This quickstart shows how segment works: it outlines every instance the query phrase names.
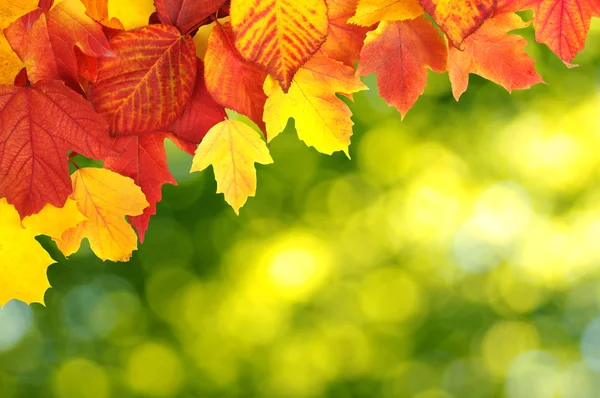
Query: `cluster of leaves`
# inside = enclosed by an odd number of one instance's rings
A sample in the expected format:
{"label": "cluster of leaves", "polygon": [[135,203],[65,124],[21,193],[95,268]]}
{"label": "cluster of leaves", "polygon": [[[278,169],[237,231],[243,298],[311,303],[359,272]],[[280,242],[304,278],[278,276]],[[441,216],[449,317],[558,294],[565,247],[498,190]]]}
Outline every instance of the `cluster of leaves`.
{"label": "cluster of leaves", "polygon": [[[165,183],[177,184],[167,167],[164,142],[167,138],[194,157],[192,171],[200,171],[212,164],[218,189],[237,213],[256,189],[255,163],[267,164],[272,162],[266,143],[255,129],[240,121],[227,119],[225,107],[249,117],[271,142],[293,117],[299,138],[322,153],[348,152],[353,126],[350,109],[337,95],[348,97],[365,88],[359,77],[375,72],[381,96],[404,116],[425,89],[428,70],[448,74],[456,100],[467,90],[469,74],[476,73],[510,90],[527,88],[542,81],[525,51],[526,40],[508,32],[529,25],[514,12],[533,9],[537,42],[544,43],[568,65],[584,45],[592,16],[600,16],[600,0],[155,0],[156,12],[148,16],[148,25],[126,30],[119,20],[109,15],[107,0],[10,0],[0,6],[0,160],[0,306],[14,297],[29,303],[42,301],[49,284],[45,273],[52,260],[34,238],[41,234],[51,236],[66,256],[76,252],[85,237],[96,255],[103,260],[127,261],[146,231]],[[71,175],[68,164],[76,154],[103,161],[104,168],[79,168]],[[204,56],[199,59],[194,36],[203,24],[211,27]]]}

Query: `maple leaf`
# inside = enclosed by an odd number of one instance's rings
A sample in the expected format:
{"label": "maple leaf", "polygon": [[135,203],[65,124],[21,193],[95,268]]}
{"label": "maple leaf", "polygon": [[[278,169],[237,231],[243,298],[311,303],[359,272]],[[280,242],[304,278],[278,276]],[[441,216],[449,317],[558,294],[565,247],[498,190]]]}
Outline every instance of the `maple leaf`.
{"label": "maple leaf", "polygon": [[178,27],[181,32],[187,32],[196,26],[207,17],[215,13],[226,0],[156,0],[155,3],[159,18],[162,23],[172,25]]}
{"label": "maple leaf", "polygon": [[13,298],[28,303],[44,303],[44,294],[50,286],[46,273],[48,268],[54,261],[34,238],[39,235],[46,235],[56,238],[61,236],[64,231],[75,226],[86,219],[78,209],[74,201],[67,200],[62,208],[58,208],[48,205],[44,207],[40,213],[27,217],[21,222],[19,214],[3,197],[0,201],[0,308]]}
{"label": "maple leaf", "polygon": [[449,39],[453,46],[460,48],[463,40],[478,29],[488,17],[492,15],[497,5],[497,0],[455,0],[451,1],[445,0],[420,0],[420,3],[428,14],[432,17]]}
{"label": "maple leaf", "polygon": [[296,72],[320,47],[325,41],[328,30],[327,8],[324,0],[305,0],[300,2],[292,0],[231,0],[231,20],[236,39],[236,46],[244,58],[250,62],[257,63],[279,81],[284,91],[288,90]]}
{"label": "maple leaf", "polygon": [[397,107],[403,118],[424,91],[427,81],[427,67],[437,72],[445,72],[447,68],[447,50],[445,42],[434,26],[423,16],[416,19],[404,21],[381,22],[375,31],[369,33],[362,51],[358,71],[363,76],[375,72],[377,76],[377,82],[381,96],[388,104]]}
{"label": "maple leaf", "polygon": [[358,0],[327,0],[329,23],[327,39],[320,50],[328,56],[344,63],[349,66],[354,67],[355,62],[358,61],[366,34],[373,27],[364,27],[348,23],[348,19],[352,17],[357,6]]}
{"label": "maple leaf", "polygon": [[384,20],[392,21],[397,20],[399,21],[404,20],[413,19],[426,13],[420,5],[418,0],[359,0],[355,15],[347,22],[363,26],[370,26]]}
{"label": "maple leaf", "polygon": [[42,9],[38,9],[20,18],[8,27],[5,31],[6,38],[15,52],[27,67],[29,81],[35,82],[45,79],[63,79],[71,85],[77,85],[78,70],[75,46],[85,55],[93,57],[110,57],[114,56],[100,25],[85,14],[85,7],[77,0],[63,0],[46,13]]}
{"label": "maple leaf", "polygon": [[350,94],[367,89],[355,74],[354,69],[340,62],[324,56],[315,56],[299,70],[287,94],[270,77],[265,81],[264,90],[268,97],[265,107],[264,120],[266,124],[269,142],[276,137],[285,127],[290,116],[294,118],[296,128],[299,138],[309,146],[314,146],[320,153],[331,154],[336,151],[343,151],[348,155],[353,123],[350,118],[352,113],[348,107],[343,101],[336,97],[336,93]]}
{"label": "maple leaf", "polygon": [[129,216],[130,224],[137,230],[139,238],[142,243],[152,215],[156,214],[156,205],[162,198],[162,185],[166,183],[177,185],[176,180],[168,170],[164,141],[167,135],[163,133],[148,133],[140,135],[115,138],[114,145],[115,150],[119,151],[119,156],[108,157],[105,161],[104,167],[132,179],[142,190],[149,204],[140,216]]}
{"label": "maple leaf", "polygon": [[90,104],[59,81],[42,81],[29,87],[0,86],[0,197],[7,197],[9,203],[13,204],[23,217],[39,212],[47,202],[61,208],[71,191],[67,155],[69,149],[91,158],[102,159],[110,153],[110,141],[107,124],[99,115],[94,112]]}
{"label": "maple leaf", "polygon": [[173,134],[172,140],[189,153],[193,154],[197,146],[209,130],[218,123],[224,120],[227,116],[224,108],[215,101],[208,91],[205,83],[204,74],[204,63],[198,59],[197,62],[197,77],[195,86],[190,100],[186,105],[178,119],[167,130]]}
{"label": "maple leaf", "polygon": [[137,216],[142,214],[144,210],[149,204],[140,187],[136,186],[131,178],[120,175],[107,169],[91,168],[83,168],[75,171],[71,176],[73,191],[70,198],[76,201],[78,209],[88,219],[65,231],[60,238],[55,240],[59,248],[66,257],[74,253],[79,249],[82,239],[87,238],[94,253],[104,261],[129,261],[133,251],[137,249],[137,237],[133,229],[125,220],[125,216]]}
{"label": "maple leaf", "polygon": [[533,25],[535,30],[536,42],[545,44],[566,63],[570,64],[576,56],[584,47],[592,17],[600,17],[600,0],[500,0],[499,8],[504,12],[511,12],[532,9],[534,13]]}
{"label": "maple leaf", "polygon": [[13,84],[14,79],[17,74],[24,66],[23,62],[19,58],[14,52],[6,39],[3,31],[7,27],[15,20],[24,15],[37,8],[38,0],[13,0],[11,1],[0,1],[0,84]]}
{"label": "maple leaf", "polygon": [[263,84],[268,74],[262,71],[254,64],[247,62],[239,53],[234,44],[234,34],[230,23],[222,25],[216,24],[209,37],[207,51],[205,57],[205,63],[206,67],[204,75],[206,79],[206,86],[212,97],[223,106],[245,115],[252,119],[264,132],[266,128],[262,119],[264,105],[267,98],[263,90]]}
{"label": "maple leaf", "polygon": [[165,129],[177,118],[190,98],[196,80],[196,59],[194,43],[190,35],[183,35],[173,26],[157,24],[122,33],[109,41],[117,57],[101,58],[99,62],[97,80],[91,86],[89,97],[97,112],[109,122],[111,133],[115,135],[137,134]]}
{"label": "maple leaf", "polygon": [[239,215],[239,210],[245,203],[248,197],[254,196],[256,192],[256,171],[253,163],[269,164],[273,162],[266,145],[257,132],[243,122],[235,120],[225,120],[213,127],[207,134],[196,150],[192,165],[191,172],[202,171],[212,164],[217,184],[217,193],[223,193],[226,201],[234,210]]}
{"label": "maple leaf", "polygon": [[508,34],[510,30],[525,28],[530,24],[524,21],[517,15],[510,12],[498,15],[486,21],[479,30],[467,38],[464,42],[464,51],[449,47],[448,62],[449,76],[451,81],[453,94],[456,100],[467,90],[469,73],[475,73],[504,87],[510,92],[515,89],[524,89],[538,83],[543,83],[542,79],[535,70],[534,65],[535,61],[530,58],[523,49],[527,43],[525,39],[517,35]]}

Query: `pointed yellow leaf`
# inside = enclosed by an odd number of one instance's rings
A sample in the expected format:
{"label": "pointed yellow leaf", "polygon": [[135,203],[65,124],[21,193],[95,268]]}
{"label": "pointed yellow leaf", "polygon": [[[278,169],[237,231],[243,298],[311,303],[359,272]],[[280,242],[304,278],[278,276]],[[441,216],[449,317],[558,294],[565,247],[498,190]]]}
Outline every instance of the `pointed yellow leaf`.
{"label": "pointed yellow leaf", "polygon": [[336,93],[348,95],[368,88],[355,75],[354,69],[342,63],[324,56],[316,56],[299,70],[287,94],[282,91],[272,78],[268,77],[264,85],[264,90],[268,98],[265,105],[264,120],[266,125],[269,142],[279,134],[285,127],[290,116],[294,118],[296,128],[299,138],[309,146],[314,146],[320,153],[331,154],[336,151],[342,151],[348,155],[348,149],[352,132],[351,111],[343,101],[336,97]]}
{"label": "pointed yellow leaf", "polygon": [[13,299],[20,300],[28,304],[36,302],[44,304],[44,294],[50,286],[47,276],[47,269],[54,261],[35,239],[37,235],[48,235],[52,237],[60,237],[65,230],[75,226],[85,219],[73,201],[68,200],[61,209],[47,204],[40,213],[25,218],[22,223],[19,215],[15,208],[3,198],[0,201],[0,307]]}
{"label": "pointed yellow leaf", "polygon": [[202,171],[212,164],[217,184],[217,193],[223,193],[226,201],[238,215],[240,209],[250,196],[254,196],[256,192],[256,171],[253,163],[269,164],[274,162],[265,143],[257,132],[243,122],[235,120],[225,120],[211,128],[204,138],[195,152],[191,172]]}
{"label": "pointed yellow leaf", "polygon": [[131,178],[125,177],[106,169],[92,168],[81,168],[71,175],[73,191],[70,197],[76,201],[79,209],[87,219],[76,226],[64,232],[60,239],[55,239],[59,248],[66,257],[78,251],[83,239],[87,238],[94,253],[104,261],[126,261],[130,259],[133,251],[137,249],[137,237],[133,229],[125,219],[125,215],[134,216],[142,214],[148,203],[142,191]]}
{"label": "pointed yellow leaf", "polygon": [[348,20],[349,23],[364,26],[370,26],[382,21],[398,21],[414,19],[426,13],[420,5],[418,0],[359,0],[355,15]]}
{"label": "pointed yellow leaf", "polygon": [[24,66],[23,62],[19,58],[11,48],[4,35],[3,30],[20,17],[37,8],[38,0],[0,0],[0,84],[12,85],[15,77]]}

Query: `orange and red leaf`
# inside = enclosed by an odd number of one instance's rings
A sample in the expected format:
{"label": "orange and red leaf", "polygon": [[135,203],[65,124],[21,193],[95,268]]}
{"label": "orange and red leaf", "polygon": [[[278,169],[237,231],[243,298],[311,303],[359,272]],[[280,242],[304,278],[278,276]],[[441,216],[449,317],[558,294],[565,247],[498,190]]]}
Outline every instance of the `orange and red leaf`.
{"label": "orange and red leaf", "polygon": [[155,0],[155,3],[159,18],[162,23],[175,26],[182,32],[186,32],[195,27],[207,17],[215,13],[226,0]]}

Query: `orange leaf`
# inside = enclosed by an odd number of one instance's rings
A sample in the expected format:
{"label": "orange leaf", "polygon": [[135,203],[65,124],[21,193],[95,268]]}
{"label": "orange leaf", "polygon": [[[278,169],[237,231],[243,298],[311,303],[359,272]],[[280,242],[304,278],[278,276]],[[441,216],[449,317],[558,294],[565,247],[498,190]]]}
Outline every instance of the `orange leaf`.
{"label": "orange leaf", "polygon": [[191,29],[207,17],[215,13],[226,0],[155,0],[158,15],[162,23],[172,25],[178,27],[182,32],[186,32]]}
{"label": "orange leaf", "polygon": [[358,0],[358,4],[356,8],[356,13],[348,22],[362,26],[369,26],[377,23],[381,21],[399,21],[413,19],[424,14],[425,12],[419,3],[419,0]]}
{"label": "orange leaf", "polygon": [[86,8],[86,14],[91,18],[95,20],[103,25],[114,29],[118,29],[123,30],[124,28],[120,21],[116,18],[109,18],[108,0],[80,0]]}
{"label": "orange leaf", "polygon": [[460,47],[465,38],[477,30],[492,13],[497,5],[497,0],[420,0],[420,3],[428,14],[432,17],[449,39],[453,46]]}
{"label": "orange leaf", "polygon": [[383,21],[375,31],[368,34],[362,51],[358,71],[362,76],[375,72],[381,96],[385,99],[388,104],[396,107],[403,117],[423,92],[427,81],[427,67],[437,72],[444,72],[447,68],[447,50],[445,42],[435,27],[424,17],[420,17],[414,20],[402,21]]}
{"label": "orange leaf", "polygon": [[370,27],[359,26],[348,23],[348,19],[353,16],[359,0],[327,0],[328,9],[329,25],[327,38],[320,50],[330,57],[344,63],[349,66],[354,66],[354,64],[359,58],[367,32],[373,29]]}
{"label": "orange leaf", "polygon": [[252,120],[265,132],[265,126],[262,120],[264,105],[267,98],[263,90],[263,83],[268,74],[259,69],[255,65],[244,60],[235,47],[234,42],[234,34],[231,26],[228,22],[222,26],[217,24],[210,34],[207,51],[205,57],[205,71],[206,85],[213,98],[224,107],[232,109],[247,116]]}
{"label": "orange leaf", "polygon": [[177,118],[190,98],[195,84],[196,74],[196,58],[194,42],[188,34],[184,36],[173,26],[156,24],[123,33],[113,38],[110,43],[117,57],[100,59],[97,80],[91,87],[90,98],[96,110],[100,114],[109,122],[111,133],[118,135],[136,134],[164,129]]}
{"label": "orange leaf", "polygon": [[543,81],[534,68],[534,61],[523,51],[528,41],[517,35],[508,35],[509,31],[526,27],[528,23],[524,22],[518,15],[511,13],[504,13],[487,20],[480,29],[464,41],[464,52],[450,47],[448,61],[449,75],[454,96],[456,100],[467,90],[469,73],[475,73],[504,87],[510,92],[515,89],[525,89]]}
{"label": "orange leaf", "polygon": [[231,20],[236,39],[236,46],[244,58],[250,62],[257,63],[278,80],[283,89],[287,92],[291,84],[293,77],[297,71],[320,47],[325,41],[328,29],[327,8],[324,0],[231,0]]}

